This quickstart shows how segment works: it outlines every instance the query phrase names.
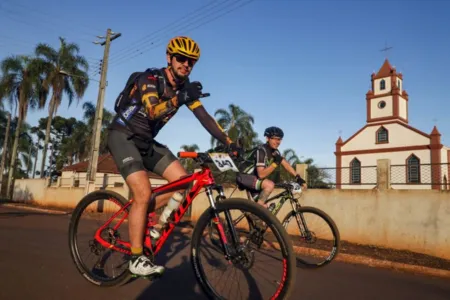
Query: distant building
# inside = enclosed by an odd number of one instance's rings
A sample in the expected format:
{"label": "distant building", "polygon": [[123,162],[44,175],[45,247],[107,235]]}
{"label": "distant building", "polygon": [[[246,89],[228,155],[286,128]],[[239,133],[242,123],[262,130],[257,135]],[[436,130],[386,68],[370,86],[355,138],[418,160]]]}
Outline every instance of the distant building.
{"label": "distant building", "polygon": [[450,174],[450,148],[441,144],[441,135],[435,125],[430,134],[421,131],[408,124],[408,113],[409,95],[403,87],[403,75],[397,72],[386,59],[377,74],[373,73],[371,77],[372,87],[366,94],[367,118],[366,125],[359,130],[344,142],[340,136],[336,144],[336,180],[337,188],[366,189],[375,187],[376,179],[376,165],[378,159],[389,159],[391,164],[390,173],[390,178],[393,189],[446,189]]}
{"label": "distant building", "polygon": [[[95,182],[97,187],[119,187],[125,185],[125,181],[120,174],[114,161],[110,154],[100,155],[98,159],[96,178]],[[89,161],[83,161],[76,164],[64,167],[62,170],[60,186],[67,186],[84,187],[86,183],[86,178]],[[153,188],[167,183],[167,180],[156,174],[148,171],[149,180]]]}

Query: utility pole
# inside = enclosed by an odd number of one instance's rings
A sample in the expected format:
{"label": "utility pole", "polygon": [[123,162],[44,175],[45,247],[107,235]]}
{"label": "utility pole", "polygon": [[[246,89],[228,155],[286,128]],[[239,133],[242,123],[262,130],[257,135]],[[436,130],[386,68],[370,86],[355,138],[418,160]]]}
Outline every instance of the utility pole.
{"label": "utility pole", "polygon": [[106,38],[98,35],[98,38],[106,40],[103,42],[96,41],[94,44],[99,44],[105,46],[102,66],[101,73],[101,79],[100,79],[98,96],[96,109],[94,125],[94,136],[92,142],[90,154],[89,164],[87,172],[86,185],[85,194],[86,194],[94,190],[98,160],[101,131],[102,125],[103,111],[105,91],[107,83],[106,82],[108,63],[110,44],[112,41],[121,36],[121,34],[112,32],[108,27]]}
{"label": "utility pole", "polygon": [[1,192],[2,184],[3,180],[3,176],[6,159],[7,148],[8,146],[9,133],[10,129],[11,116],[8,112],[7,119],[7,123],[5,137],[3,146],[3,150],[2,155],[0,169],[0,194]]}

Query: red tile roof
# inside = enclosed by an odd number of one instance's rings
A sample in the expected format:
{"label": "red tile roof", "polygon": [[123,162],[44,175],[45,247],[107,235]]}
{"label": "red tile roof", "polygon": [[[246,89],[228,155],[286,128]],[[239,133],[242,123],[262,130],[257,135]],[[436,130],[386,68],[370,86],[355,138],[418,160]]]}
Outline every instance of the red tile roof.
{"label": "red tile roof", "polygon": [[[111,154],[105,154],[98,157],[97,172],[100,173],[116,174],[120,174],[114,161]],[[89,163],[88,161],[83,161],[76,164],[64,167],[62,170],[63,171],[88,172],[87,171]],[[152,172],[148,172],[150,178],[164,179],[162,177]]]}
{"label": "red tile roof", "polygon": [[375,77],[376,78],[388,77],[392,75],[396,75],[396,69],[393,67],[392,66],[388,60],[386,58],[382,66],[379,70]]}

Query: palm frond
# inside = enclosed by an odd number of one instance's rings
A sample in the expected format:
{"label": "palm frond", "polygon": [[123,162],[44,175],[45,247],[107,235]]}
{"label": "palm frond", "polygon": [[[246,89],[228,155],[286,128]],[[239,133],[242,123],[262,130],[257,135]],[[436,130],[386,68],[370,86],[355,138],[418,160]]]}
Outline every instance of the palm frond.
{"label": "palm frond", "polygon": [[1,64],[1,69],[3,74],[14,73],[20,74],[23,73],[23,63],[24,59],[20,56],[16,56],[12,55],[4,59]]}
{"label": "palm frond", "polygon": [[58,54],[50,45],[42,43],[40,43],[36,46],[35,51],[35,55],[39,57],[44,57],[47,61],[52,62],[56,64],[58,61]]}

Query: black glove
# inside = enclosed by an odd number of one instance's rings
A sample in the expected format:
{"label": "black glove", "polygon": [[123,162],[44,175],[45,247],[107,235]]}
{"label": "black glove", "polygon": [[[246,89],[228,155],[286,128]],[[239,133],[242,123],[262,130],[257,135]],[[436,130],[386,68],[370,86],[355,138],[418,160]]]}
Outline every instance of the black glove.
{"label": "black glove", "polygon": [[304,185],[302,184],[306,183],[306,181],[302,179],[300,175],[297,174],[295,178],[297,183],[301,185]]}
{"label": "black glove", "polygon": [[229,145],[229,147],[230,151],[234,153],[236,152],[238,157],[239,157],[243,156],[244,150],[243,148],[239,146],[235,143],[234,142]]}
{"label": "black glove", "polygon": [[273,153],[273,157],[274,163],[277,163],[275,164],[280,165],[283,159],[283,158],[279,152],[278,151],[274,151]]}
{"label": "black glove", "polygon": [[192,82],[190,82],[185,84],[183,88],[177,93],[177,99],[178,105],[179,107],[185,104],[199,99],[202,93],[202,88],[203,88],[200,82],[196,81]]}

